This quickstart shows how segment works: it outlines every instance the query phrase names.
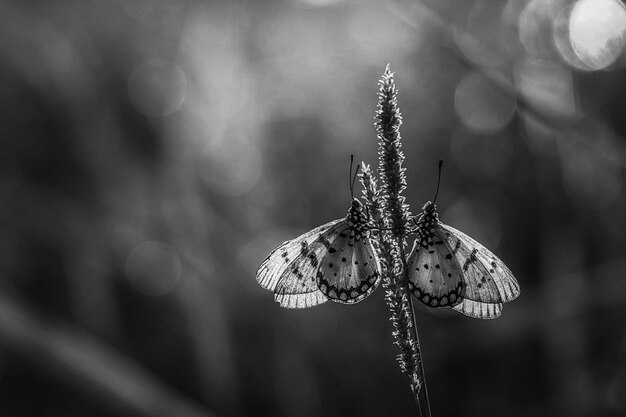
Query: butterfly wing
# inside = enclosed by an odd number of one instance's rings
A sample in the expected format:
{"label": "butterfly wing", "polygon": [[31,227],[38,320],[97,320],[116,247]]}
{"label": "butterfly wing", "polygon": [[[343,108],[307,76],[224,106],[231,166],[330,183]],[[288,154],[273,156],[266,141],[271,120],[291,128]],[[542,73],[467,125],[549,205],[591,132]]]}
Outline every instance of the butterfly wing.
{"label": "butterfly wing", "polygon": [[427,305],[434,307],[452,306],[460,303],[463,289],[462,271],[447,242],[435,233],[434,238],[425,240],[423,246],[416,240],[407,260],[407,264],[409,279],[409,289],[414,296]]}
{"label": "butterfly wing", "polygon": [[457,311],[470,317],[484,319],[491,319],[496,318],[501,315],[503,306],[502,303],[483,303],[467,299],[463,299],[458,305],[452,307]]}
{"label": "butterfly wing", "polygon": [[290,268],[291,263],[302,254],[303,249],[311,245],[323,233],[343,220],[344,219],[338,219],[316,228],[294,239],[285,242],[271,252],[258,268],[256,276],[257,282],[264,288],[270,291],[275,291],[277,285],[283,273]]}
{"label": "butterfly wing", "polygon": [[463,233],[439,221],[435,204],[429,201],[424,205],[420,214],[416,219],[416,242],[407,260],[409,279],[409,288],[414,295],[423,302],[433,307],[447,305],[468,316],[480,318],[495,318],[501,314],[503,303],[513,300],[520,294],[519,286],[511,272],[500,259],[482,245]]}
{"label": "butterfly wing", "polygon": [[443,233],[443,237],[452,248],[465,273],[467,287],[464,298],[480,302],[493,303],[504,303],[512,301],[520,295],[519,285],[511,272],[499,258],[482,245],[462,232],[445,224],[440,224],[440,229]]}
{"label": "butterfly wing", "polygon": [[440,226],[435,232],[436,238],[444,241],[457,265],[461,275],[463,283],[462,298],[485,303],[501,303],[502,299],[494,279],[482,262],[477,257],[477,252],[475,248],[470,247],[454,235]]}
{"label": "butterfly wing", "polygon": [[349,225],[345,229],[340,230],[328,251],[328,256],[322,262],[317,277],[318,289],[333,301],[346,304],[354,304],[368,297],[380,283],[379,262],[369,237],[363,236],[357,240]]}
{"label": "butterfly wing", "polygon": [[[302,309],[316,306],[325,303],[329,299],[323,294],[317,288],[313,289],[307,286],[307,288],[298,290],[299,292],[290,293],[284,292],[282,288],[275,292],[274,299],[281,307],[291,309]],[[287,287],[286,291],[292,290]],[[307,292],[303,291],[310,290]]]}
{"label": "butterfly wing", "polygon": [[292,240],[285,242],[271,253],[260,266],[257,272],[257,280],[262,287],[274,292],[276,301],[284,308],[306,308],[321,304],[328,300],[318,289],[316,281],[316,274],[321,259],[324,255],[330,243],[327,239],[336,235],[335,229],[345,223],[345,219],[338,219],[310,231]]}
{"label": "butterfly wing", "polygon": [[483,246],[463,233],[440,222],[432,231],[432,239],[425,242],[425,246],[416,242],[407,260],[407,266],[409,270],[409,288],[413,295],[429,306],[436,307],[449,306],[461,313],[474,318],[489,319],[499,317],[502,311],[502,303],[512,300],[519,294],[519,287],[515,279],[504,263]]}
{"label": "butterfly wing", "polygon": [[257,280],[262,287],[274,292],[275,300],[284,308],[306,308],[320,304],[329,299],[340,303],[351,304],[361,301],[374,291],[380,282],[379,265],[372,243],[369,239],[369,227],[362,203],[354,197],[349,210],[347,217],[328,223],[285,243],[273,251],[261,265],[257,273]]}
{"label": "butterfly wing", "polygon": [[275,294],[275,300],[279,303],[281,307],[290,308],[308,308],[325,302],[329,299],[324,293],[320,291],[317,281],[320,275],[320,270],[323,263],[329,256],[329,250],[340,234],[340,231],[347,227],[345,221],[341,221],[320,234],[316,240],[294,261],[289,269],[283,273],[276,287]]}
{"label": "butterfly wing", "polygon": [[[407,265],[409,269],[409,288],[413,295],[426,304],[433,307],[441,307],[448,306],[463,314],[471,317],[485,319],[498,317],[502,311],[502,303],[492,301],[499,298],[498,289],[492,278],[483,282],[484,271],[473,262],[466,263],[471,256],[472,251],[462,245],[458,248],[456,243],[452,247],[445,234],[450,233],[438,226],[433,232],[432,244],[428,244],[426,248],[416,243],[408,258]],[[479,300],[493,300],[489,302],[483,302]]]}

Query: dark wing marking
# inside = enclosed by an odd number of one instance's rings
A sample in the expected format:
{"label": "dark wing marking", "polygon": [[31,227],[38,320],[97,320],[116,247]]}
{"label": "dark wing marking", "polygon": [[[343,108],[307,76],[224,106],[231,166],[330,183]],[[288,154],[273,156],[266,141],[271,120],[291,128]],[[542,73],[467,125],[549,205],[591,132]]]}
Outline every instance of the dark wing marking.
{"label": "dark wing marking", "polygon": [[281,275],[274,291],[275,295],[275,301],[279,303],[281,307],[290,308],[307,308],[326,302],[328,298],[318,289],[317,278],[322,261],[329,256],[329,249],[332,243],[338,236],[341,229],[345,227],[345,222],[339,222],[324,231],[309,245],[301,244],[301,250],[299,255]]}
{"label": "dark wing marking", "polygon": [[[478,302],[504,303],[512,301],[520,295],[520,287],[512,273],[504,263],[495,255],[482,245],[462,232],[445,224],[440,224],[444,236],[454,250],[458,247],[457,256],[462,266],[467,269],[465,276],[467,280],[467,287],[474,287],[474,292],[470,288],[465,297]],[[481,287],[487,288],[488,292],[482,291]],[[493,290],[494,286],[497,290],[497,297]]]}
{"label": "dark wing marking", "polygon": [[433,307],[444,307],[456,305],[460,302],[463,290],[462,271],[446,240],[435,232],[432,239],[425,241],[426,245],[421,245],[416,241],[407,259],[407,263],[409,282],[409,289],[414,296],[427,305]]}
{"label": "dark wing marking", "polygon": [[478,257],[478,249],[472,245],[470,246],[454,232],[447,229],[443,229],[443,225],[437,229],[442,239],[445,239],[451,250],[452,254],[456,259],[461,269],[463,280],[463,287],[462,298],[485,303],[501,303],[503,299],[492,275],[484,264]]}
{"label": "dark wing marking", "polygon": [[333,242],[327,258],[323,260],[318,275],[318,289],[333,301],[346,304],[353,304],[363,300],[371,294],[380,283],[379,265],[378,260],[371,242],[367,236],[355,241],[353,231],[347,226]]}
{"label": "dark wing marking", "polygon": [[302,255],[303,248],[308,247],[325,232],[339,223],[346,220],[344,219],[335,220],[318,227],[294,239],[287,241],[271,252],[259,267],[257,271],[256,278],[259,284],[264,288],[270,291],[275,291],[278,284],[285,271],[288,271],[295,260]]}

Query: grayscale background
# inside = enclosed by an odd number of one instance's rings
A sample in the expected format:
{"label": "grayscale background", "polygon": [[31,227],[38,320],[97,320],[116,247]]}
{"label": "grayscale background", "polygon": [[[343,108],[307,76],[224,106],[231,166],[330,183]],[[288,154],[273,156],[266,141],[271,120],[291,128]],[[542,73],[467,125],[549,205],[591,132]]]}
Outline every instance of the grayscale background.
{"label": "grayscale background", "polygon": [[373,123],[378,79],[388,62],[396,73],[408,183],[406,198],[415,214],[434,193],[438,158],[445,162],[438,204],[442,221],[469,234],[499,255],[515,273],[523,292],[497,320],[483,321],[418,305],[416,309],[433,416],[622,416],[626,414],[626,205],[625,196],[626,8],[617,0],[466,0],[364,1],[348,0],[198,1],[190,0],[60,1],[0,1],[0,416],[144,416],[148,417],[329,416],[415,416],[406,376],[399,373],[382,289],[354,307],[330,303],[305,311],[283,311],[255,281],[256,267],[275,246],[323,223],[344,216],[351,201],[347,179],[349,155],[375,165],[377,145]]}

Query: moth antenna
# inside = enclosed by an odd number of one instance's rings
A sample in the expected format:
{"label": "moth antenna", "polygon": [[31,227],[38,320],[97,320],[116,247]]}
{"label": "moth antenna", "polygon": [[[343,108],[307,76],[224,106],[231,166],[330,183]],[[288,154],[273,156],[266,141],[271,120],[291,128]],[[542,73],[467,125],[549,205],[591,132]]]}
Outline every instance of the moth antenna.
{"label": "moth antenna", "polygon": [[360,165],[361,164],[357,165],[354,175],[351,180],[351,193],[353,189],[356,182],[357,177],[360,169]]}
{"label": "moth antenna", "polygon": [[352,181],[352,165],[354,162],[354,155],[352,154],[350,154],[350,172],[348,172],[348,185],[350,188],[350,198],[353,199],[354,197],[354,185]]}
{"label": "moth antenna", "polygon": [[440,187],[440,182],[442,173],[442,169],[443,161],[444,160],[440,159],[438,165],[438,178],[436,191],[435,195],[433,199],[433,204],[434,204],[437,198]]}
{"label": "moth antenna", "polygon": [[354,186],[358,173],[360,169],[360,165],[357,165],[354,175],[354,177],[352,173],[353,163],[354,157],[352,153],[350,156],[350,161],[349,180],[349,184],[351,196],[353,200],[354,196],[353,192]]}

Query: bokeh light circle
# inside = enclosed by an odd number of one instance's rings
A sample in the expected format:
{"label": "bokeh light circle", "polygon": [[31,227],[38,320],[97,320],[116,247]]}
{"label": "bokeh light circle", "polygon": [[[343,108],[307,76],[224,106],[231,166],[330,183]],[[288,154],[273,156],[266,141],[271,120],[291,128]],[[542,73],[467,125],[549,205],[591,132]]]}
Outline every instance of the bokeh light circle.
{"label": "bokeh light circle", "polygon": [[[555,0],[531,0],[526,5],[519,15],[518,26],[520,41],[528,55],[534,58],[546,59],[550,60],[558,56],[553,40],[553,24],[554,20],[562,10],[563,2]],[[511,0],[518,3],[525,3],[515,0]]]}
{"label": "bokeh light circle", "polygon": [[501,129],[507,125],[515,113],[516,107],[516,101],[512,94],[508,94],[495,84],[483,74],[476,72],[468,74],[458,85],[455,92],[455,98],[454,103],[456,112],[464,125],[472,130],[480,132],[493,132]]}
{"label": "bokeh light circle", "polygon": [[176,112],[184,103],[187,93],[187,79],[181,68],[172,62],[162,59],[150,59],[138,65],[131,74],[128,81],[128,92],[130,100],[137,110],[148,117],[164,117]]}
{"label": "bokeh light circle", "polygon": [[605,68],[612,64],[620,55],[623,51],[626,33],[626,8],[617,0],[579,0],[573,7],[569,20],[569,37],[572,48],[580,60],[590,68],[596,70]]}
{"label": "bokeh light circle", "polygon": [[570,34],[569,30],[570,16],[572,11],[572,7],[566,7],[555,17],[553,24],[553,29],[554,43],[563,60],[572,67],[581,70],[586,71],[591,70],[578,56],[573,49],[570,40]]}
{"label": "bokeh light circle", "polygon": [[552,61],[527,58],[516,61],[515,74],[515,83],[519,94],[527,101],[535,107],[550,116],[566,118],[574,117],[577,113],[573,78],[570,68]]}
{"label": "bokeh light circle", "polygon": [[452,33],[456,44],[464,55],[475,64],[483,66],[499,66],[506,62],[510,57],[511,52],[500,18],[503,12],[504,3],[500,4],[496,4],[491,1],[480,0],[473,3],[463,24],[453,27]]}
{"label": "bokeh light circle", "polygon": [[153,296],[163,295],[172,290],[180,278],[182,267],[178,254],[171,246],[161,241],[143,241],[134,247],[127,257],[125,267],[126,276],[133,287],[142,294]]}

